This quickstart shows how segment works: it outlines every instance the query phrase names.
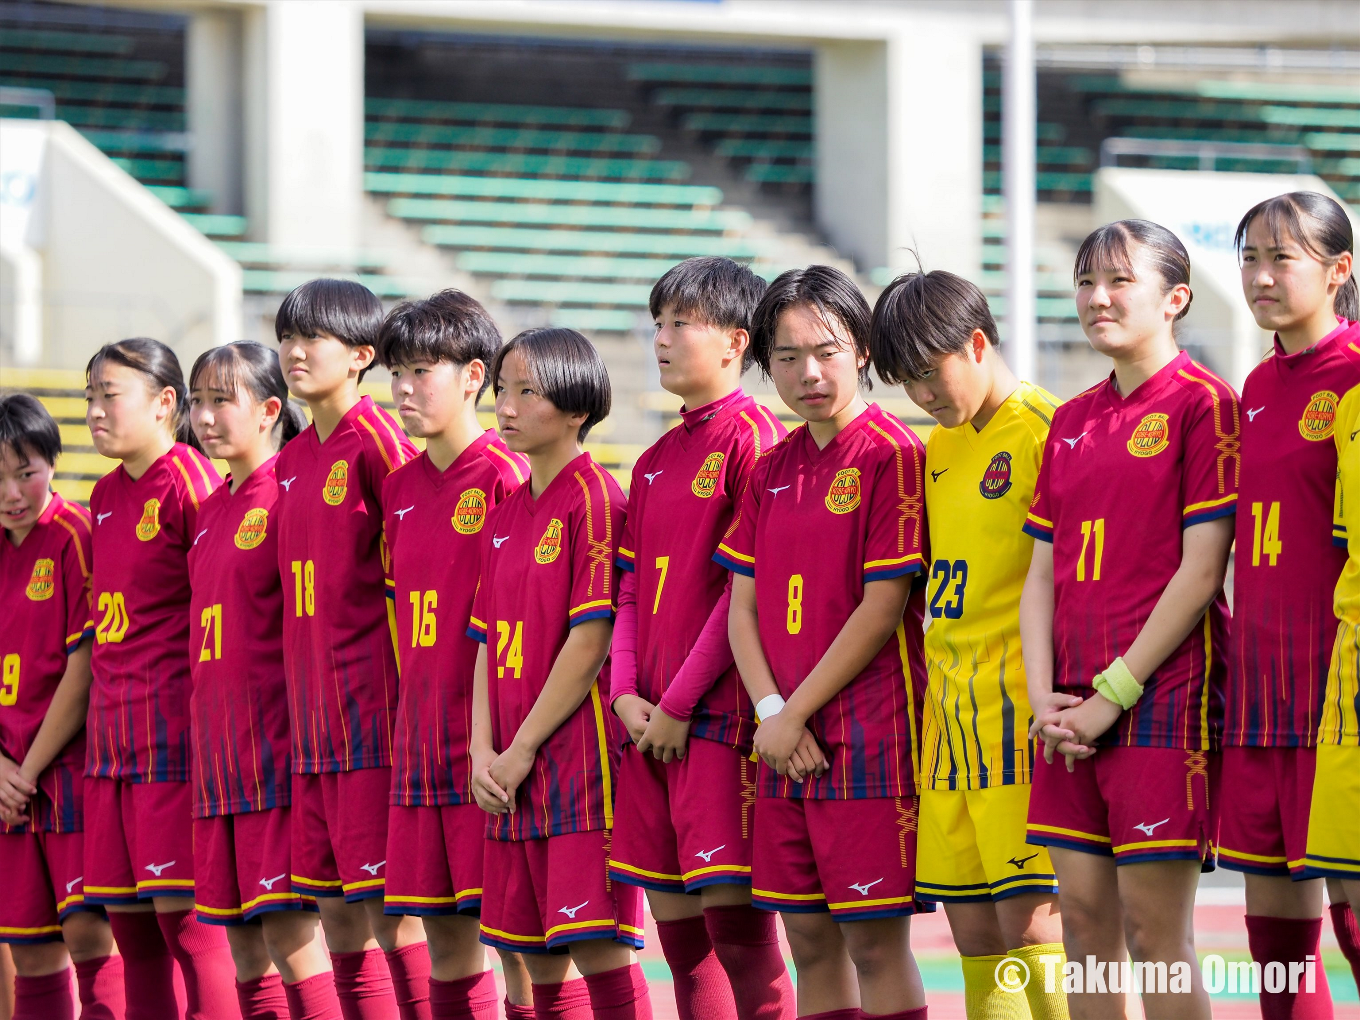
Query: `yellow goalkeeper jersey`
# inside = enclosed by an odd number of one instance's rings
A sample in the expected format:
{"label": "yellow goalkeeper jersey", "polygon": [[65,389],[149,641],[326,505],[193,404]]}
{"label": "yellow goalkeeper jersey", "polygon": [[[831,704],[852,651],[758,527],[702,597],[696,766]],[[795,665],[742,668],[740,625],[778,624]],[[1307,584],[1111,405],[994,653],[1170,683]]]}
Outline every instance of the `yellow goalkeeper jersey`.
{"label": "yellow goalkeeper jersey", "polygon": [[927,440],[926,502],[930,547],[925,645],[928,673],[923,722],[921,783],[924,789],[972,790],[1031,782],[1033,751],[1027,734],[1031,719],[1020,642],[1018,608],[1035,541],[1021,531],[1033,497],[1056,398],[1033,384],[1022,382],[980,432],[969,423],[953,429],[935,427]]}
{"label": "yellow goalkeeper jersey", "polygon": [[1333,542],[1348,548],[1349,556],[1335,589],[1334,610],[1339,622],[1329,672],[1317,740],[1319,744],[1360,746],[1360,583],[1360,444],[1355,441],[1360,425],[1360,386],[1346,392],[1339,405],[1333,435],[1338,450],[1338,465],[1333,526]]}

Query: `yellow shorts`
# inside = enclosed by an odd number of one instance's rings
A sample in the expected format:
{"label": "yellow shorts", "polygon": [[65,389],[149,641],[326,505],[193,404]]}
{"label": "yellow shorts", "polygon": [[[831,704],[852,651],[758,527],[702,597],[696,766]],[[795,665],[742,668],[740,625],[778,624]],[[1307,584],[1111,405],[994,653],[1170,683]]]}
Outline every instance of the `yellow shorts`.
{"label": "yellow shorts", "polygon": [[1360,747],[1322,744],[1316,748],[1316,768],[1314,777],[1303,875],[1308,878],[1328,877],[1360,881]]}
{"label": "yellow shorts", "polygon": [[1058,886],[1047,848],[1025,843],[1030,786],[1018,784],[979,790],[925,790],[921,792],[917,842],[916,897],[921,900],[947,903],[989,901],[1027,893],[1057,894]]}

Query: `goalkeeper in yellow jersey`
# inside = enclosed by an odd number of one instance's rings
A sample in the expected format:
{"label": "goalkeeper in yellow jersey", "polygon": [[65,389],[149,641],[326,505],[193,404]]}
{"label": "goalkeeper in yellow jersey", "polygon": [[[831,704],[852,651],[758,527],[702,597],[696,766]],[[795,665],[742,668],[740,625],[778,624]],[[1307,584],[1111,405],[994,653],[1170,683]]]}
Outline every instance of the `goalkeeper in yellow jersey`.
{"label": "goalkeeper in yellow jersey", "polygon": [[[946,271],[900,276],[882,293],[874,310],[871,338],[872,362],[885,382],[904,385],[909,396],[939,424],[928,437],[925,488],[930,552],[925,643],[928,677],[921,742],[921,790],[916,887],[918,899],[943,903],[963,965],[968,1020],[1053,1020],[1068,1016],[1063,992],[1045,993],[1045,973],[1062,977],[1063,951],[1055,874],[1046,848],[1025,843],[1034,747],[1027,735],[1032,718],[1018,632],[1020,596],[1030,564],[1033,539],[1021,531],[1032,499],[1056,398],[1033,383],[1018,380],[999,355],[997,328],[984,296],[973,284]],[[1027,972],[1031,976],[1023,996],[1004,989]],[[1080,702],[1077,698],[1055,693],[1056,709]]]}

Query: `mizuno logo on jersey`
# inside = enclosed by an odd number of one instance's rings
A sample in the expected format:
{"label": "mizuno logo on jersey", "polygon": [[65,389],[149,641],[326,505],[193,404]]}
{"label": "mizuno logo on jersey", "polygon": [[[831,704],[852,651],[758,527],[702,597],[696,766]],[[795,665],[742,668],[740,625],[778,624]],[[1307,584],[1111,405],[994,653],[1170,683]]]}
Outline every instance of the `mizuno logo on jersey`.
{"label": "mizuno logo on jersey", "polygon": [[946,468],[938,471],[931,470],[932,482],[938,482],[939,477],[948,471],[950,469]]}
{"label": "mizuno logo on jersey", "polygon": [[145,866],[145,870],[151,871],[159,878],[164,870],[174,865],[177,862],[173,860],[164,864],[150,864]]}
{"label": "mizuno logo on jersey", "polygon": [[565,915],[574,920],[577,912],[588,904],[588,900],[576,906],[559,908],[558,912]]}
{"label": "mizuno logo on jersey", "polygon": [[97,514],[96,524],[102,524],[103,520],[107,518],[112,515],[112,511]]}
{"label": "mizuno logo on jersey", "polygon": [[1254,421],[1255,416],[1265,410],[1265,406],[1252,409],[1244,409],[1249,421]]}
{"label": "mizuno logo on jersey", "polygon": [[290,491],[291,484],[296,480],[296,475],[288,479],[279,481],[278,484],[283,487],[286,491]]}
{"label": "mizuno logo on jersey", "polygon": [[83,881],[83,876],[78,876],[65,884],[66,890],[69,895],[72,891],[74,886]]}
{"label": "mizuno logo on jersey", "polygon": [[662,473],[664,469],[649,473],[644,472],[644,476],[647,480],[649,485],[653,483],[654,479]]}
{"label": "mizuno logo on jersey", "polygon": [[398,517],[399,521],[404,521],[404,516],[416,508],[413,505],[406,508],[399,510],[393,512]]}
{"label": "mizuno logo on jersey", "polygon": [[871,882],[851,884],[850,887],[860,893],[861,896],[867,896],[870,889],[883,881],[883,877]]}
{"label": "mizuno logo on jersey", "polygon": [[493,536],[493,546],[498,550],[504,542],[508,541],[509,536]]}
{"label": "mizuno logo on jersey", "polygon": [[366,864],[360,865],[361,869],[366,871],[371,875],[376,876],[376,872],[386,864],[386,859],[375,864]]}
{"label": "mizuno logo on jersey", "polygon": [[1087,434],[1087,432],[1083,432],[1075,438],[1061,437],[1064,442],[1068,443],[1070,449],[1074,449],[1076,444]]}
{"label": "mizuno logo on jersey", "polygon": [[1023,870],[1026,863],[1040,855],[1037,852],[1023,858],[1012,857],[1007,861],[1018,869]]}
{"label": "mizuno logo on jersey", "polygon": [[284,878],[286,873],[271,878],[259,880],[259,884],[272,892],[273,885],[282,878]]}
{"label": "mizuno logo on jersey", "polygon": [[790,488],[790,485],[782,485],[784,486],[775,487],[768,490],[771,494],[776,495],[780,492],[786,489]]}
{"label": "mizuno logo on jersey", "polygon": [[696,856],[701,857],[706,863],[710,863],[712,856],[725,847],[725,844],[710,850],[697,852]]}
{"label": "mizuno logo on jersey", "polygon": [[1152,837],[1155,829],[1171,820],[1167,818],[1155,823],[1139,823],[1132,826],[1142,831],[1150,838]]}

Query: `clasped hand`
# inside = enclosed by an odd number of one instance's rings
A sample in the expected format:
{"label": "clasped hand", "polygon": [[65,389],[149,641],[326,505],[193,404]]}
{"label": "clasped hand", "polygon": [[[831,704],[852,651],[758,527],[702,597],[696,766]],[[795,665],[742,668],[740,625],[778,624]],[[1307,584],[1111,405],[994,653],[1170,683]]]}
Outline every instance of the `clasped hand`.
{"label": "clasped hand", "polygon": [[788,777],[799,783],[812,776],[819,777],[830,767],[825,755],[804,721],[786,708],[759,723],[753,741],[754,750],[777,774]]}

